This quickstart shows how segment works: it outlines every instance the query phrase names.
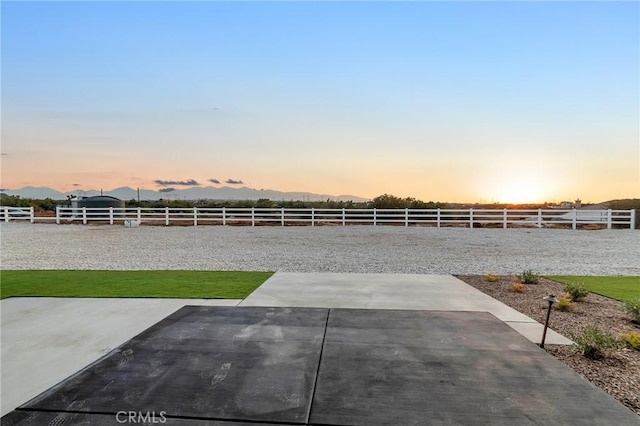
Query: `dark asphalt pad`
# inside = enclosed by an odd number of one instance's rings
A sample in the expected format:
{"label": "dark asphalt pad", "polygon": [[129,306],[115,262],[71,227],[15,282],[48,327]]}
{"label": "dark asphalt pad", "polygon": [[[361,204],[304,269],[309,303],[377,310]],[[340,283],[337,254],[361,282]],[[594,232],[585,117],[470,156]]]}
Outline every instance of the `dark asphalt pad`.
{"label": "dark asphalt pad", "polygon": [[[256,426],[257,423],[248,423],[241,422],[167,418],[159,413],[137,413],[95,414],[58,412],[24,411],[16,410],[2,417],[1,426],[8,426],[30,425],[39,426],[88,426],[115,426],[140,424],[145,425],[186,426]],[[258,423],[261,426],[287,426],[287,424],[279,423],[275,424],[265,423]]]}
{"label": "dark asphalt pad", "polygon": [[205,307],[187,306],[151,327],[96,363],[26,404],[23,408],[62,411],[109,413],[114,415],[119,411],[165,412],[168,417],[245,421],[250,420],[270,422],[303,423],[307,420],[328,312],[324,309]]}
{"label": "dark asphalt pad", "polygon": [[119,424],[117,412],[163,413],[169,425],[235,426],[253,422],[257,424],[372,425],[378,424],[479,425],[639,425],[639,417],[487,312],[455,312],[290,308],[184,307],[93,364],[2,418],[2,424],[101,425]]}
{"label": "dark asphalt pad", "polygon": [[399,311],[331,309],[310,420],[310,424],[353,425],[357,424],[500,425],[640,425],[640,418],[551,356],[490,314],[474,312]]}

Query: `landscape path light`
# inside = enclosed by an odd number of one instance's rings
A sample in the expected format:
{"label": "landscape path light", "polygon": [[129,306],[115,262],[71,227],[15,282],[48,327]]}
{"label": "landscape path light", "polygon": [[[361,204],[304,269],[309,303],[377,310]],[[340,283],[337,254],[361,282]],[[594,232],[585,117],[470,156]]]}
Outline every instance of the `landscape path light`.
{"label": "landscape path light", "polygon": [[543,333],[541,342],[539,346],[542,348],[544,348],[545,339],[550,317],[551,309],[553,304],[558,302],[558,300],[555,295],[551,294],[547,296],[542,299],[548,302],[548,307]]}

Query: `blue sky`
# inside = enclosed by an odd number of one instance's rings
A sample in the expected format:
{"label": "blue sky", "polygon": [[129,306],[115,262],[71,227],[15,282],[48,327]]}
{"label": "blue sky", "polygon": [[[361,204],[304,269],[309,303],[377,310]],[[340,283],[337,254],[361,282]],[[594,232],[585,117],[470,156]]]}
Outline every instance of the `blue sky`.
{"label": "blue sky", "polygon": [[136,186],[155,189],[154,180],[195,180],[205,186],[208,179],[237,179],[252,187],[372,197],[384,193],[442,201],[550,201],[580,197],[589,201],[640,196],[640,112],[639,3],[631,2],[133,2],[2,2],[2,187],[51,186],[67,191],[75,184],[86,189]]}

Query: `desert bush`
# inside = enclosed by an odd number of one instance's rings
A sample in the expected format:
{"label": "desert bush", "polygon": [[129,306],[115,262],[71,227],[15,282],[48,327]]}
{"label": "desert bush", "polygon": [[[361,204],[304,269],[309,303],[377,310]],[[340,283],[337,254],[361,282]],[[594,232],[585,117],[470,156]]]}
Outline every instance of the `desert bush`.
{"label": "desert bush", "polygon": [[511,288],[510,286],[510,291],[518,293],[522,293],[526,290],[526,286],[524,284],[520,283],[512,283]]}
{"label": "desert bush", "polygon": [[574,305],[571,302],[570,294],[566,293],[564,294],[558,298],[558,301],[556,307],[559,311],[568,312],[566,311],[571,311],[574,309]]}
{"label": "desert bush", "polygon": [[589,294],[589,290],[585,287],[583,283],[569,283],[564,285],[564,291],[569,294],[571,300],[577,302],[581,300]]}
{"label": "desert bush", "polygon": [[518,278],[522,283],[527,284],[536,284],[539,282],[539,278],[533,271],[529,269],[530,270],[524,270],[522,274],[518,275]]}
{"label": "desert bush", "polygon": [[595,325],[591,324],[583,328],[581,334],[571,334],[571,338],[574,342],[572,349],[591,359],[596,359],[605,356],[607,351],[615,350],[620,348],[622,344],[616,337],[609,332],[601,330]]}
{"label": "desert bush", "polygon": [[629,332],[621,334],[620,338],[630,346],[634,349],[639,350],[640,350],[640,333],[638,332]]}
{"label": "desert bush", "polygon": [[494,274],[493,273],[489,273],[485,275],[485,280],[489,282],[496,282],[500,280],[500,278]]}
{"label": "desert bush", "polygon": [[625,302],[625,307],[627,311],[633,318],[636,323],[640,323],[640,297],[636,297],[638,298],[633,299],[630,301]]}
{"label": "desert bush", "polygon": [[374,198],[368,205],[369,208],[409,208],[430,209],[445,208],[446,204],[430,201],[426,202],[410,197],[403,198],[388,194],[384,194]]}

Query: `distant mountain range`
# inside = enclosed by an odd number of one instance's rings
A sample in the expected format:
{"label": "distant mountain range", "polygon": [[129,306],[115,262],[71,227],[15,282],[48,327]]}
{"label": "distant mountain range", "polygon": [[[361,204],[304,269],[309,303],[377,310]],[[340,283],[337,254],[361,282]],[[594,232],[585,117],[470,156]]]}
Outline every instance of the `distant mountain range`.
{"label": "distant mountain range", "polygon": [[[193,187],[160,192],[152,190],[140,189],[139,200],[157,200],[161,199],[178,200],[198,200],[202,199],[217,200],[248,200],[269,199],[275,201],[281,200],[290,201],[323,201],[329,199],[339,201],[351,201],[358,202],[365,201],[369,199],[351,195],[333,195],[304,192],[285,192],[273,190],[257,189],[245,187],[234,188],[230,187]],[[78,190],[67,192],[62,192],[46,187],[34,187],[29,186],[14,190],[5,189],[1,191],[8,195],[18,195],[23,198],[63,200],[70,196],[94,196],[102,194],[100,190]],[[138,199],[138,194],[136,189],[128,187],[121,187],[106,191],[102,191],[103,195],[112,196],[123,200]]]}

